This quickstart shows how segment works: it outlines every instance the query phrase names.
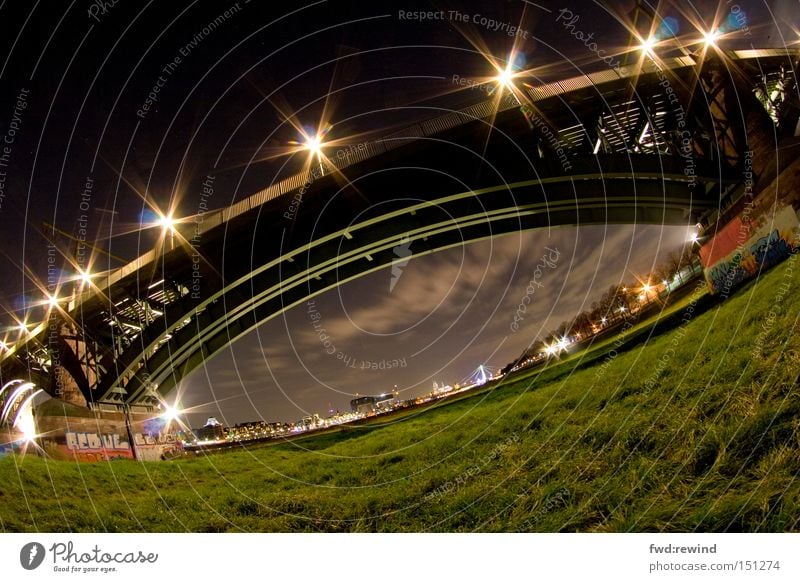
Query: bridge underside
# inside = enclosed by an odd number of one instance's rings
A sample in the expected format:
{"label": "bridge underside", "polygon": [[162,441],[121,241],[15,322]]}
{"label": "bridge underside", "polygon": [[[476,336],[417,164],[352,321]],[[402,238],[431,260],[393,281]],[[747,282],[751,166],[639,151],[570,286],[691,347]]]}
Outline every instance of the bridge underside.
{"label": "bridge underside", "polygon": [[536,107],[525,112],[508,103],[494,118],[469,118],[463,123],[426,122],[413,131],[400,132],[364,149],[372,154],[348,161],[346,168],[328,164],[314,179],[284,181],[288,186],[259,193],[231,207],[178,227],[176,248],[156,255],[154,251],[97,282],[100,291],[85,294],[72,306],[60,342],[60,361],[89,403],[154,405],[191,371],[252,329],[315,295],[397,261],[396,245],[408,244],[414,258],[463,243],[523,230],[577,225],[625,223],[691,225],[725,208],[735,185],[741,180],[742,135],[719,129],[718,110],[710,111],[707,94],[692,92],[698,72],[680,63],[671,85],[683,106],[676,106],[663,88],[662,74],[653,72],[631,79],[618,79],[599,90],[593,85],[574,90],[540,89]]}
{"label": "bridge underside", "polygon": [[[165,394],[196,367],[257,326],[318,293],[396,262],[395,246],[408,242],[414,258],[471,241],[523,230],[575,225],[624,223],[694,225],[701,214],[716,207],[721,185],[717,180],[689,180],[683,170],[683,161],[676,158],[638,160],[634,170],[627,156],[605,156],[584,161],[573,159],[571,175],[548,175],[533,168],[503,168],[502,176],[507,182],[492,185],[488,179],[474,176],[475,162],[460,161],[453,155],[448,157],[449,171],[422,169],[387,169],[358,178],[337,188],[335,176],[329,177],[324,196],[305,196],[291,222],[285,218],[286,201],[279,201],[234,230],[247,235],[223,235],[217,246],[222,252],[211,262],[225,266],[224,274],[203,273],[200,292],[190,293],[176,316],[165,313],[163,328],[141,334],[145,350],[154,350],[144,366],[135,369],[140,348],[123,354],[116,363],[127,371],[124,399],[130,402],[146,402],[154,393]],[[103,385],[105,395],[121,394],[120,385]],[[703,168],[705,176],[715,173],[712,165]],[[478,182],[475,188],[463,191],[464,186]],[[172,336],[162,343],[166,331]],[[187,312],[192,320],[184,325]]]}

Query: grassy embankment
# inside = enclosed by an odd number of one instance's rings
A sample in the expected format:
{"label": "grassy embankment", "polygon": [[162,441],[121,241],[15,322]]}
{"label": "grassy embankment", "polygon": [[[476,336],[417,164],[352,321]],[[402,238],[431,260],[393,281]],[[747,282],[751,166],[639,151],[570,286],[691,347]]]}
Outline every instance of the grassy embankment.
{"label": "grassy embankment", "polygon": [[777,531],[800,530],[800,259],[794,258],[741,289],[733,298],[702,313],[687,301],[681,304],[669,330],[618,354],[606,355],[587,368],[579,356],[560,366],[516,377],[493,389],[417,414],[405,415],[386,425],[367,425],[293,442],[166,463],[113,462],[105,464],[78,464],[32,457],[0,459],[0,529],[7,531],[459,531],[470,530],[497,531]]}

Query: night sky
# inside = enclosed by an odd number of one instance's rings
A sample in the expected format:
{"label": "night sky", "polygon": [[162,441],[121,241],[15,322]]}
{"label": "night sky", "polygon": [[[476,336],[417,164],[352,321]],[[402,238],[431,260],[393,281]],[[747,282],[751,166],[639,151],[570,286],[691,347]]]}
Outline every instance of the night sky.
{"label": "night sky", "polygon": [[[482,97],[452,84],[452,76],[478,77],[494,74],[486,55],[505,60],[516,41],[519,68],[537,67],[541,81],[598,69],[598,59],[554,21],[561,9],[568,9],[609,53],[627,46],[633,1],[591,2],[384,2],[326,1],[303,3],[200,1],[0,1],[0,139],[5,138],[0,178],[0,306],[4,338],[19,320],[40,318],[50,224],[76,237],[82,227],[98,246],[127,261],[152,248],[159,230],[149,227],[157,208],[180,217],[196,213],[205,175],[216,175],[213,208],[229,205],[301,167],[304,157],[286,155],[291,142],[303,139],[287,116],[311,132],[326,118],[336,139],[378,136],[430,115],[430,107],[460,108]],[[178,392],[194,426],[213,414],[226,424],[257,419],[291,421],[310,413],[347,408],[353,393],[376,394],[396,387],[404,398],[429,392],[433,382],[460,382],[482,363],[499,370],[537,338],[589,306],[608,286],[647,273],[687,239],[687,227],[611,225],[535,231],[495,238],[409,261],[391,289],[392,273],[386,268],[314,299],[331,344],[321,342],[306,305],[273,319],[185,379]],[[770,2],[742,0],[735,5],[746,14],[753,44],[780,47],[797,40],[795,0]],[[731,2],[662,3],[657,11],[682,33],[698,22],[723,24],[731,17]],[[509,329],[516,309],[543,254],[559,257],[545,272],[519,332]],[[95,253],[91,266],[95,272],[122,266],[117,260]],[[407,13],[435,11],[444,17],[421,22]],[[63,262],[63,277],[73,276],[74,268]],[[56,238],[67,249],[69,239]]]}

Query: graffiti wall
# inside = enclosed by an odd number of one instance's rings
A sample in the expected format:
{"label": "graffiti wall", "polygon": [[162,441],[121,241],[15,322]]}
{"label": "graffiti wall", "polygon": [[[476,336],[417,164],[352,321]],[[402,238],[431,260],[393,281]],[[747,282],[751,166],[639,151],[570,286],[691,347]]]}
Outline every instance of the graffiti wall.
{"label": "graffiti wall", "polygon": [[[63,434],[46,439],[46,449],[50,453],[57,451],[63,456],[80,461],[92,462],[134,458],[134,452],[126,435],[117,433],[103,433],[67,430]],[[174,434],[163,434],[155,435],[136,433],[133,436],[134,440],[136,459],[141,460],[159,460],[164,455],[176,449],[179,445]]]}
{"label": "graffiti wall", "polygon": [[121,459],[158,460],[166,456],[180,446],[173,431],[169,430],[162,419],[142,419],[132,418],[131,424],[132,444],[124,417],[120,414],[96,411],[91,417],[61,416],[39,416],[38,421],[38,432],[42,435],[38,440],[45,454],[57,458],[91,462]]}
{"label": "graffiti wall", "polygon": [[120,434],[70,431],[65,431],[63,444],[56,441],[56,445],[73,458],[83,461],[100,461],[124,458],[134,458],[127,437]]}
{"label": "graffiti wall", "polygon": [[32,442],[28,442],[23,433],[4,426],[0,428],[0,457],[13,453],[24,454],[34,453],[57,459],[93,462],[119,459],[158,460],[171,457],[183,447],[177,437],[175,423],[164,419],[157,411],[145,410],[131,410],[126,414],[118,410],[87,409],[56,398],[46,398],[35,406],[32,414],[33,430],[36,436]]}
{"label": "graffiti wall", "polygon": [[708,286],[712,293],[726,295],[739,284],[753,277],[761,270],[776,264],[798,250],[800,239],[800,224],[792,206],[786,206],[772,214],[768,213],[756,219],[738,217],[730,222],[700,249],[700,256]]}

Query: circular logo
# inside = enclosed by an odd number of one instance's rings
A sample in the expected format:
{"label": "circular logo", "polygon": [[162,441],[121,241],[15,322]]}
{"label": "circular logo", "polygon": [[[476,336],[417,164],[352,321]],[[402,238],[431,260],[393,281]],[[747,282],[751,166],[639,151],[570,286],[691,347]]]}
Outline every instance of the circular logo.
{"label": "circular logo", "polygon": [[40,566],[44,559],[46,554],[44,546],[37,542],[30,542],[23,546],[20,552],[20,562],[23,568],[27,570],[33,570]]}

